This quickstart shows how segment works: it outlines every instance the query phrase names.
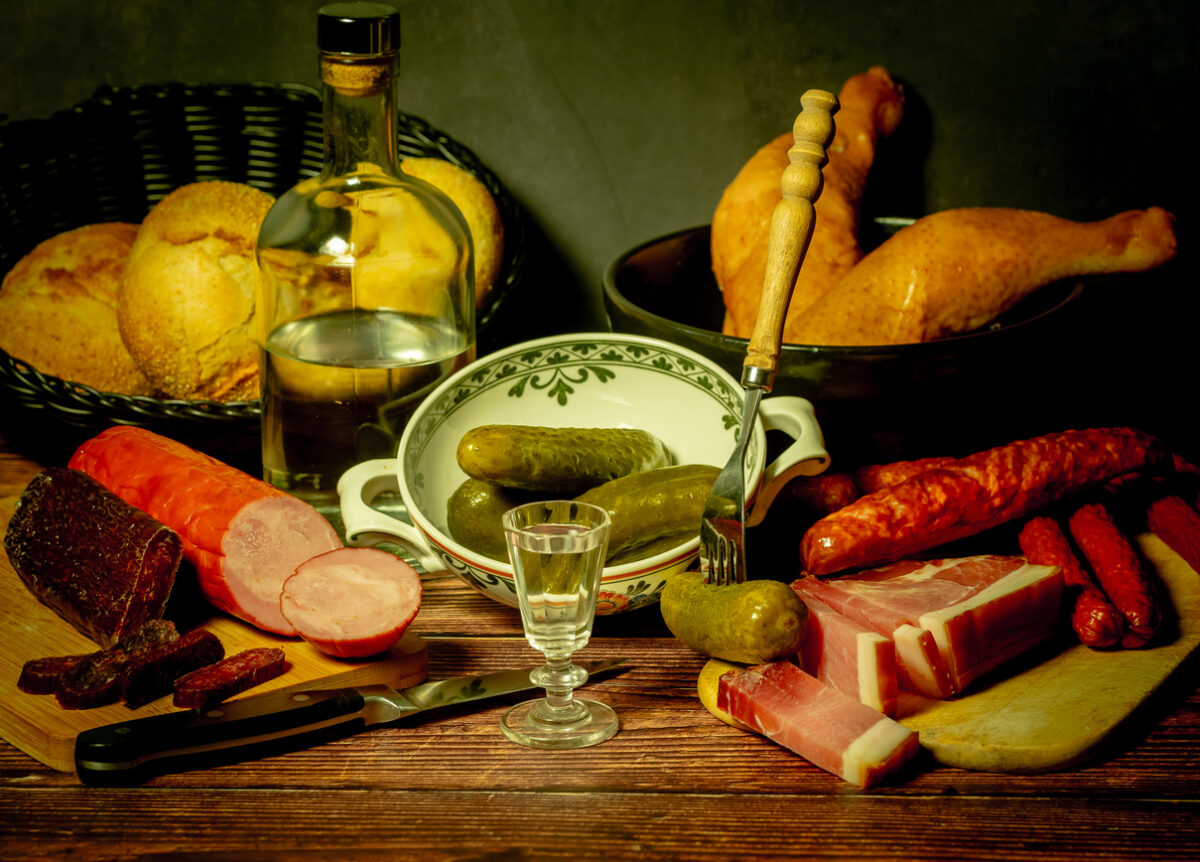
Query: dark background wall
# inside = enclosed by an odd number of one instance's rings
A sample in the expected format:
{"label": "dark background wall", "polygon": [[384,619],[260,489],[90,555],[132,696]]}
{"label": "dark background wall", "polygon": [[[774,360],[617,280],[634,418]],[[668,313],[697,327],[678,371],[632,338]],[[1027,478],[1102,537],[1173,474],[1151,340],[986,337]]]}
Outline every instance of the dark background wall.
{"label": "dark background wall", "polygon": [[[906,85],[911,101],[901,134],[885,148],[872,179],[872,212],[905,216],[960,205],[1025,206],[1079,219],[1098,219],[1125,208],[1161,205],[1176,213],[1185,253],[1195,211],[1198,12],[1194,0],[957,2],[950,0],[830,3],[802,0],[399,0],[404,36],[400,104],[473,148],[516,195],[540,236],[526,298],[531,329],[604,327],[599,285],[604,267],[620,252],[654,236],[708,222],[722,188],[758,146],[789,127],[809,86],[837,90],[848,76],[881,63]],[[9,36],[0,57],[0,112],[15,118],[42,116],[87,97],[96,85],[166,81],[264,80],[315,83],[315,0],[43,0],[5,5]],[[1195,349],[1175,344],[1193,334],[1194,306],[1174,307],[1197,288],[1187,253],[1163,276],[1135,282],[1126,294],[1106,297],[1111,313],[1094,317],[1097,356],[1154,351],[1153,361],[1114,364],[1114,385],[1135,387],[1155,406],[1184,380],[1194,398]],[[1170,386],[1146,377],[1165,373]]]}

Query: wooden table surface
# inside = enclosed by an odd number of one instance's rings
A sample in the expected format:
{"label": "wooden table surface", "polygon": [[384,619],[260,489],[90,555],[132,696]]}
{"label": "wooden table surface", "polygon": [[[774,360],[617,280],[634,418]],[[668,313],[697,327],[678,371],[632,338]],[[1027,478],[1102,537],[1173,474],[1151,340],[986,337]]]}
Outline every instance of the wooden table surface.
{"label": "wooden table surface", "polygon": [[[433,716],[261,760],[166,776],[129,788],[86,788],[74,774],[52,771],[7,743],[0,743],[0,859],[145,858],[514,860],[623,858],[709,860],[804,858],[874,859],[1115,860],[1200,859],[1200,696],[1193,667],[1151,703],[1111,750],[1083,769],[1038,775],[989,774],[941,767],[922,757],[892,785],[862,792],[766,740],[719,723],[698,703],[694,683],[704,660],[669,636],[655,607],[615,617],[599,619],[583,658],[628,657],[627,672],[589,683],[585,691],[613,705],[621,719],[620,733],[602,746],[575,752],[534,752],[505,741],[497,724],[510,699]],[[427,575],[423,607],[412,628],[429,642],[430,679],[537,663],[538,655],[523,641],[518,614],[472,592],[451,574]],[[0,441],[0,496],[15,496],[40,467]]]}

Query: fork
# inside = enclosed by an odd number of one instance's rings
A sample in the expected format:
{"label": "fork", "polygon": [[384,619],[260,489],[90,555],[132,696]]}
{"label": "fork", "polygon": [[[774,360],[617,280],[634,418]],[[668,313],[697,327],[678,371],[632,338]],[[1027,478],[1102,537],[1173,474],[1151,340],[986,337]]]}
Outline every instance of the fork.
{"label": "fork", "polygon": [[783,324],[797,276],[811,240],[815,219],[814,205],[823,187],[822,167],[827,163],[826,149],[832,141],[835,129],[833,115],[840,108],[836,96],[824,90],[807,90],[801,98],[802,109],[793,126],[794,143],[781,180],[782,199],[772,214],[765,279],[757,318],[743,365],[741,383],[746,392],[737,442],[732,455],[717,478],[707,500],[700,527],[700,562],[705,582],[720,585],[742,583],[746,578],[745,528],[745,454],[762,396],[773,388],[781,349]]}

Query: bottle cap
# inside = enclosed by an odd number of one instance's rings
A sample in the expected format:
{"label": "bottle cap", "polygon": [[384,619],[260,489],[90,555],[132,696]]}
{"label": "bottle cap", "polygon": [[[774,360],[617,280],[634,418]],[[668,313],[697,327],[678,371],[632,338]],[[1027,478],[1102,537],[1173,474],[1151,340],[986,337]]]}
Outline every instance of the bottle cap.
{"label": "bottle cap", "polygon": [[364,2],[343,2],[322,6],[318,12],[318,47],[321,52],[350,55],[378,55],[398,50],[400,42],[400,23],[398,9],[381,3]]}

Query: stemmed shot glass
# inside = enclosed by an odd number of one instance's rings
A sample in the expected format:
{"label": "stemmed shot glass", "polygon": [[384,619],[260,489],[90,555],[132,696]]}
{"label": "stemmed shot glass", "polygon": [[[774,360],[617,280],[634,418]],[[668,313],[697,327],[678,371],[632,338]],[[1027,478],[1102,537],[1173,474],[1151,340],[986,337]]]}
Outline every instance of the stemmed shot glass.
{"label": "stemmed shot glass", "polygon": [[606,510],[590,504],[567,500],[534,502],[508,510],[502,518],[514,573],[524,631],[530,644],[545,655],[545,665],[531,672],[530,680],[547,691],[545,697],[515,705],[502,717],[501,728],[507,738],[530,747],[562,749],[588,747],[606,740],[616,732],[619,722],[613,709],[597,701],[574,697],[574,690],[586,681],[589,673],[572,662],[571,655],[586,645],[592,630],[601,572],[604,564],[611,522]]}

